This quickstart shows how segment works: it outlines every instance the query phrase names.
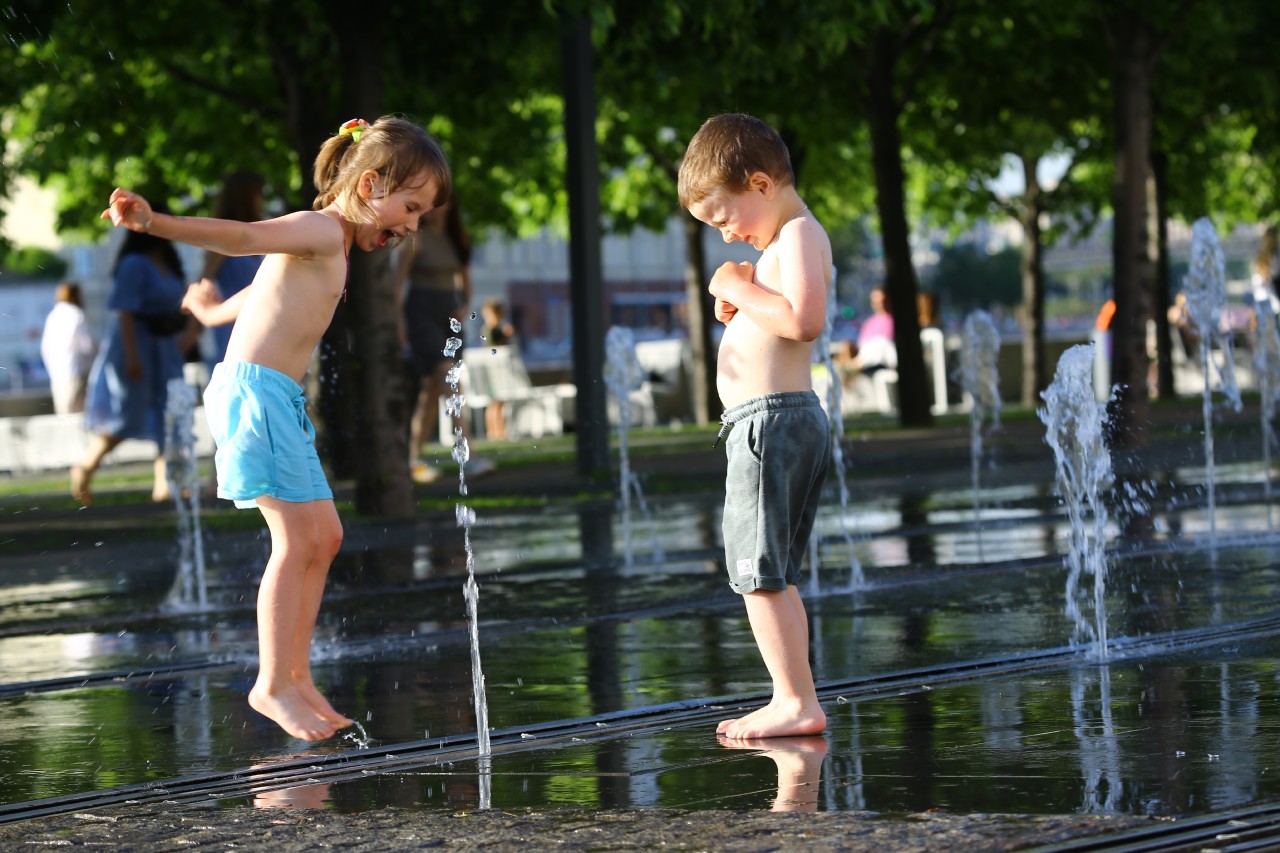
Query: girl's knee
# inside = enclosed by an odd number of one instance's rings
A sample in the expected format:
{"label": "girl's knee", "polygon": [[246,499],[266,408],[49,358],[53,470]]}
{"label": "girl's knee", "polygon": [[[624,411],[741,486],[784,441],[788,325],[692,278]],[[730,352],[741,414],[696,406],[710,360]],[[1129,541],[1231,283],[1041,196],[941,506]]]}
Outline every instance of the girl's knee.
{"label": "girl's knee", "polygon": [[319,532],[317,554],[330,561],[338,554],[344,537],[344,533],[341,523],[335,519],[331,524],[324,525]]}

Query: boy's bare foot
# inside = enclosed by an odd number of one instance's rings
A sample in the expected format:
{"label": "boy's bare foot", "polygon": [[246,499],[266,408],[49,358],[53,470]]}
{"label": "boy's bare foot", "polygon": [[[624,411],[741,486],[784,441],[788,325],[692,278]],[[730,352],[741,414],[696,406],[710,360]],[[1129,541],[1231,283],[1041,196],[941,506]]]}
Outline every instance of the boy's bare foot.
{"label": "boy's bare foot", "polygon": [[249,695],[248,700],[251,707],[276,723],[293,737],[306,740],[322,740],[332,736],[336,730],[335,724],[322,719],[303,698],[295,687],[280,695],[271,695],[255,686]]}
{"label": "boy's bare foot", "polygon": [[717,735],[733,739],[808,736],[819,734],[825,730],[826,720],[825,714],[819,704],[797,704],[793,706],[786,706],[772,701],[770,704],[741,718],[723,721],[717,726]]}
{"label": "boy's bare foot", "polygon": [[82,466],[76,465],[70,468],[70,494],[85,506],[92,505],[93,499],[89,487],[91,476]]}
{"label": "boy's bare foot", "polygon": [[334,724],[340,729],[353,725],[354,721],[335,710],[312,683],[298,684],[298,692],[307,703],[321,719]]}

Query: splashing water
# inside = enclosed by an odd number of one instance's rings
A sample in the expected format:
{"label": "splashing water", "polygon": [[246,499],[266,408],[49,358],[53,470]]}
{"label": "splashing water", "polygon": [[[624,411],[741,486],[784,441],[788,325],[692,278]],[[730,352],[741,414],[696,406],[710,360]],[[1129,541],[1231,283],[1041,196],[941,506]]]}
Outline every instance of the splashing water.
{"label": "splashing water", "polygon": [[966,317],[963,325],[964,343],[961,352],[960,377],[962,387],[970,397],[971,476],[975,529],[977,540],[979,562],[984,562],[982,531],[980,516],[980,470],[983,451],[983,423],[990,416],[992,430],[999,428],[1002,401],[999,389],[998,358],[1001,342],[999,332],[991,315],[987,311],[975,310]]}
{"label": "splashing water", "polygon": [[177,510],[179,554],[177,577],[165,603],[165,609],[176,610],[206,609],[208,604],[200,514],[200,485],[193,426],[197,390],[181,378],[173,378],[167,384],[167,400],[164,414],[166,478]]}
{"label": "splashing water", "polygon": [[[1210,530],[1209,543],[1211,552],[1216,547],[1216,506],[1212,420],[1212,402],[1209,367],[1213,361],[1221,390],[1234,411],[1241,411],[1242,405],[1234,368],[1234,358],[1231,335],[1223,329],[1222,309],[1226,302],[1225,273],[1223,254],[1215,228],[1209,218],[1200,218],[1193,224],[1190,268],[1184,279],[1184,288],[1190,320],[1199,340],[1199,350],[1203,387],[1204,453],[1205,457]],[[1220,352],[1220,360],[1210,357],[1215,344]]]}
{"label": "splashing water", "polygon": [[[1106,532],[1109,514],[1101,495],[1111,484],[1113,476],[1110,453],[1103,438],[1107,401],[1097,402],[1092,381],[1094,350],[1093,344],[1081,344],[1068,349],[1060,359],[1054,380],[1041,395],[1046,405],[1036,413],[1047,428],[1046,441],[1053,450],[1056,462],[1058,490],[1067,510],[1070,526],[1067,560],[1068,570],[1065,610],[1075,626],[1072,642],[1093,640],[1096,658],[1105,659],[1108,653],[1105,602],[1104,598],[1107,567],[1105,556]],[[1084,615],[1089,596],[1080,592],[1081,583],[1086,575],[1093,576],[1092,622]]]}
{"label": "splashing water", "polygon": [[[827,311],[823,329],[814,343],[813,363],[822,365],[829,378],[826,388],[827,410],[831,434],[832,466],[836,471],[840,506],[840,526],[850,560],[850,588],[856,590],[867,586],[863,569],[854,551],[852,534],[848,525],[848,506],[849,498],[842,438],[844,434],[842,406],[843,388],[831,355],[831,338],[837,305],[835,286],[836,275],[833,268],[829,282],[827,298]],[[817,531],[811,535],[810,558],[810,592],[817,593],[819,588],[818,573],[819,563]]]}
{"label": "splashing water", "polygon": [[1261,421],[1263,433],[1263,481],[1269,533],[1273,531],[1272,510],[1272,478],[1271,449],[1276,440],[1273,418],[1277,407],[1277,391],[1280,387],[1280,331],[1277,327],[1277,319],[1269,300],[1255,303],[1255,313],[1257,321],[1254,367],[1258,380],[1261,402]]}
{"label": "splashing water", "polygon": [[[628,436],[631,417],[631,392],[641,387],[645,379],[645,371],[638,358],[632,329],[613,325],[606,333],[604,379],[607,388],[617,401],[618,411],[617,429],[619,445],[621,506],[623,519],[625,565],[631,566],[633,562],[633,550],[630,501],[633,491],[642,513],[649,519],[649,510],[637,476],[631,471],[629,461]],[[660,542],[655,534],[653,541],[655,563],[662,560]]]}
{"label": "splashing water", "polygon": [[[483,809],[489,808],[491,797],[490,755],[491,751],[485,684],[480,655],[478,609],[479,588],[475,578],[475,566],[471,532],[476,516],[474,510],[459,501],[455,508],[457,526],[463,528],[467,578],[464,588],[464,596],[469,633],[473,680],[473,696],[477,727],[478,764],[480,793],[479,806]],[[454,418],[462,417],[466,398],[459,393],[459,380],[465,365],[458,359],[446,375],[452,393],[446,402],[447,412]],[[455,426],[452,457],[459,466],[459,495],[466,496],[465,466],[470,457],[469,445],[462,428]],[[462,339],[456,336],[463,330],[460,321],[451,317],[450,326],[455,335],[449,338],[443,351],[446,357],[454,358],[462,345]]]}
{"label": "splashing water", "polygon": [[353,720],[351,725],[359,732],[353,731],[347,731],[342,736],[343,740],[351,741],[357,749],[368,749],[372,744],[372,740],[360,722]]}

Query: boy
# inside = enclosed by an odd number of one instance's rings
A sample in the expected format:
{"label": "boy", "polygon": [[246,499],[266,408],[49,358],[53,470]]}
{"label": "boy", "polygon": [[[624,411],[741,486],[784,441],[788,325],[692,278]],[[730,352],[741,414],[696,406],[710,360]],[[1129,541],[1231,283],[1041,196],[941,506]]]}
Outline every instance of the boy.
{"label": "boy", "polygon": [[808,624],[797,585],[830,459],[829,425],[810,382],[812,343],[824,327],[832,251],[826,233],[797,194],[787,148],[776,131],[751,115],[727,114],[710,118],[691,140],[679,170],[679,201],[695,218],[719,230],[726,242],[744,241],[762,253],[756,265],[725,263],[715,273],[708,288],[715,299],[715,318],[726,325],[718,350],[717,387],[724,409],[721,437],[727,432],[728,461],[723,529],[730,586],[743,596],[752,630],[774,687],[771,703],[741,718],[721,721],[716,734],[735,739],[811,735],[824,731],[826,719],[818,700],[808,657]]}

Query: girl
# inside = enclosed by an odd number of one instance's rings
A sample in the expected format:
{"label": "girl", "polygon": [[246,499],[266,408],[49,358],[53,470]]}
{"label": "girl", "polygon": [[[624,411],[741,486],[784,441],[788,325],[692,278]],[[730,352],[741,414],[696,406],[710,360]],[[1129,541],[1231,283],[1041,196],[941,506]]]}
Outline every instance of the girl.
{"label": "girl", "polygon": [[118,187],[102,217],[133,230],[176,240],[228,256],[267,255],[251,285],[224,301],[210,284],[192,285],[183,304],[206,326],[235,321],[224,361],[216,367],[203,399],[217,447],[218,495],[240,507],[257,506],[269,527],[272,547],[257,599],[260,672],[248,703],[293,736],[313,741],[326,738],[353,722],[335,710],[314,686],[310,666],[310,648],[328,568],[341,543],[342,529],[316,451],[300,382],[345,290],[350,245],[367,251],[394,244],[416,230],[422,215],[443,203],[451,192],[451,172],[439,144],[420,127],[397,117],[382,117],[372,124],[354,118],[324,143],[315,161],[314,182],[319,191],[312,209],[258,222],[166,216],[155,212],[143,197]]}

